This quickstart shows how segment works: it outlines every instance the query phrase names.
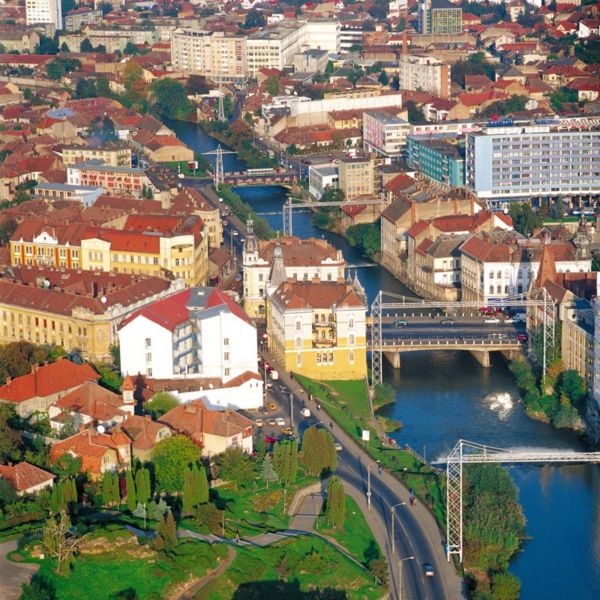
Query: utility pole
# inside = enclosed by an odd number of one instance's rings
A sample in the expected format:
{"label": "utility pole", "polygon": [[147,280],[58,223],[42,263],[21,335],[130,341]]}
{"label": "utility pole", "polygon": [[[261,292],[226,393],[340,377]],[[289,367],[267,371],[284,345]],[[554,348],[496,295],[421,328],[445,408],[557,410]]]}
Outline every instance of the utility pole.
{"label": "utility pole", "polygon": [[410,560],[414,560],[414,556],[410,556],[399,560],[398,563],[398,592],[397,596],[398,600],[402,600],[402,563],[405,561]]}
{"label": "utility pole", "polygon": [[236,152],[227,150],[223,150],[219,143],[216,150],[201,153],[207,155],[215,155],[214,185],[217,190],[219,185],[224,184],[224,173],[223,154],[236,154]]}
{"label": "utility pole", "polygon": [[293,406],[293,402],[294,396],[293,391],[290,391],[289,395],[290,409],[290,419],[291,427],[293,430],[294,426],[294,421]]}

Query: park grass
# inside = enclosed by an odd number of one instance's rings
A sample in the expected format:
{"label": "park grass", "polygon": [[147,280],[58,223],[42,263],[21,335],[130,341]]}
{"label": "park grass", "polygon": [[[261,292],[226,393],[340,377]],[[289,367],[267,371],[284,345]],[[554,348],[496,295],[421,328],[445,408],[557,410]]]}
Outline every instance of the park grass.
{"label": "park grass", "polygon": [[[429,465],[423,463],[409,451],[401,448],[396,449],[384,446],[372,426],[364,380],[348,381],[316,381],[294,373],[295,378],[308,393],[318,400],[323,408],[358,444],[362,445],[373,459],[377,460],[406,486],[413,489],[418,497],[430,508],[441,526],[445,526],[445,493],[444,482]],[[370,439],[367,445],[362,441],[362,430],[370,430]]]}
{"label": "park grass", "polygon": [[247,546],[237,547],[234,561],[223,574],[207,584],[194,596],[194,600],[229,600],[233,598],[285,598],[289,600],[303,599],[308,591],[336,590],[345,593],[348,599],[378,599],[385,596],[386,590],[378,585],[368,571],[362,568],[325,541],[314,537],[302,536],[281,541],[264,548]]}
{"label": "park grass", "polygon": [[184,175],[188,177],[205,177],[207,173],[206,174],[206,169],[201,165],[202,161],[199,161],[199,168],[195,170],[189,168],[188,161],[168,161],[160,163],[162,165],[168,166],[175,170],[176,172],[180,172]]}
{"label": "park grass", "polygon": [[59,576],[54,572],[55,564],[53,560],[35,561],[40,563],[39,574],[54,585],[57,600],[79,600],[83,597],[98,600],[113,600],[119,593],[123,594],[128,590],[134,590],[137,598],[156,599],[167,597],[169,588],[186,580],[192,575],[200,578],[218,566],[219,559],[226,557],[226,550],[223,545],[212,545],[194,540],[187,540],[179,543],[177,556],[172,560],[131,558],[121,553],[108,552],[104,554],[92,555],[81,554],[75,561],[71,573],[67,576]]}
{"label": "park grass", "polygon": [[366,566],[372,561],[381,557],[381,551],[368,525],[362,512],[352,497],[346,494],[345,499],[346,511],[344,528],[340,529],[336,529],[330,528],[324,516],[319,518],[315,530],[334,539],[342,545],[353,557]]}
{"label": "park grass", "polygon": [[[212,490],[216,506],[225,510],[224,520],[225,524],[224,535],[232,539],[239,533],[241,537],[251,537],[272,531],[287,529],[291,518],[287,512],[294,494],[300,489],[318,481],[318,478],[301,475],[296,482],[287,485],[284,493],[284,487],[281,483],[270,484],[268,489],[264,483],[256,481],[257,485],[239,489],[234,486],[228,485],[221,486]],[[187,518],[180,525],[184,528],[208,534],[208,530],[198,528],[194,523],[193,519]]]}

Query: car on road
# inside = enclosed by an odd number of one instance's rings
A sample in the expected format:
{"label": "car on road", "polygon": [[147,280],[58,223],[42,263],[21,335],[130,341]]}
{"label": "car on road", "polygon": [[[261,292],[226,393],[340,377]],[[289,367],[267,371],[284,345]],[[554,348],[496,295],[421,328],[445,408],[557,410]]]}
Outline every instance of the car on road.
{"label": "car on road", "polygon": [[334,447],[336,452],[341,452],[343,448],[340,442],[335,442]]}
{"label": "car on road", "polygon": [[258,427],[262,427],[264,423],[263,420],[264,419],[259,418],[255,420],[255,425]]}
{"label": "car on road", "polygon": [[278,442],[279,441],[278,438],[272,436],[266,435],[264,438],[265,443],[269,444],[273,444]]}
{"label": "car on road", "polygon": [[235,229],[232,230],[232,235],[235,236],[239,236],[239,232]]}
{"label": "car on road", "polygon": [[310,410],[306,407],[303,407],[300,412],[303,417],[307,418],[311,416]]}
{"label": "car on road", "polygon": [[408,325],[407,321],[403,319],[399,320],[397,320],[394,324],[395,327],[403,327]]}
{"label": "car on road", "polygon": [[436,574],[435,573],[433,566],[429,563],[423,563],[422,567],[423,573],[426,577],[432,577]]}
{"label": "car on road", "polygon": [[280,417],[278,417],[274,420],[276,421],[276,425],[281,427],[285,426],[286,422],[284,418]]}
{"label": "car on road", "polygon": [[528,335],[523,333],[521,333],[517,335],[517,341],[520,342],[527,342],[529,339]]}
{"label": "car on road", "polygon": [[272,418],[271,418],[267,420],[267,425],[272,426],[276,426],[276,420]]}
{"label": "car on road", "polygon": [[281,434],[288,436],[294,435],[294,430],[290,427],[285,427],[281,429]]}
{"label": "car on road", "polygon": [[511,317],[504,319],[504,323],[508,324],[512,324],[516,322],[517,321],[513,318]]}
{"label": "car on road", "polygon": [[486,318],[484,321],[484,323],[489,324],[495,324],[500,323],[500,319],[495,317],[489,317],[491,318]]}
{"label": "car on road", "polygon": [[441,322],[442,325],[454,325],[455,323],[456,322],[452,319],[446,318],[448,319],[443,319]]}

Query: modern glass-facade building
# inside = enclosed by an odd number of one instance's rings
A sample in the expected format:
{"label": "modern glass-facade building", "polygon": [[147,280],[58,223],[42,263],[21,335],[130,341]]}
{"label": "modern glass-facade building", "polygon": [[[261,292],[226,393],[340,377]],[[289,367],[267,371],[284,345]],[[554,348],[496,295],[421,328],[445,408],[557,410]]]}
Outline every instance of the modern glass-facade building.
{"label": "modern glass-facade building", "polygon": [[428,136],[418,136],[412,135],[407,137],[408,165],[419,170],[422,174],[443,187],[450,188],[461,188],[465,186],[465,159],[464,144],[452,143],[448,137],[443,135],[434,137]]}
{"label": "modern glass-facade building", "polygon": [[568,197],[589,198],[600,194],[600,129],[560,130],[541,125],[528,126],[488,127],[480,132],[467,134],[466,155],[466,185],[479,199],[499,202],[513,200],[550,199],[557,197]]}

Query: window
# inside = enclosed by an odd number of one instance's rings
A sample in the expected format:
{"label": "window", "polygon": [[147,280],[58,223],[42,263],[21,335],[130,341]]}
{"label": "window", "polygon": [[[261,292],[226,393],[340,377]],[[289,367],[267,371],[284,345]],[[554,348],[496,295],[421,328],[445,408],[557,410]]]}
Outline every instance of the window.
{"label": "window", "polygon": [[229,361],[230,359],[230,354],[229,352],[225,352],[224,355],[224,361]]}
{"label": "window", "polygon": [[300,321],[296,321],[296,331],[301,331],[301,323]]}
{"label": "window", "polygon": [[296,358],[296,363],[299,368],[302,364],[302,358],[301,353],[297,353]]}
{"label": "window", "polygon": [[489,293],[492,294],[494,293],[494,287],[495,286],[491,285],[489,287]]}
{"label": "window", "polygon": [[352,319],[349,319],[348,327],[351,328],[355,327],[354,326],[354,319],[350,318]]}
{"label": "window", "polygon": [[230,377],[230,370],[229,368],[225,368],[224,371],[224,376],[228,377],[229,375]]}
{"label": "window", "polygon": [[152,377],[153,373],[152,368],[147,368],[147,375],[150,377]]}
{"label": "window", "polygon": [[151,342],[152,342],[151,338],[146,338],[145,341],[145,348],[150,348],[151,346]]}
{"label": "window", "polygon": [[302,339],[299,337],[297,337],[295,341],[296,348],[301,348],[302,346]]}
{"label": "window", "polygon": [[258,278],[259,282],[262,282],[263,280],[263,275],[264,274],[260,273]]}
{"label": "window", "polygon": [[333,364],[333,353],[329,353],[329,362]]}
{"label": "window", "polygon": [[321,354],[319,353],[317,353],[316,358],[316,363],[319,364],[321,363]]}
{"label": "window", "polygon": [[354,363],[354,351],[350,351],[349,354],[349,361],[351,364]]}
{"label": "window", "polygon": [[354,343],[354,335],[350,334],[352,335],[349,335],[349,344],[353,345]]}
{"label": "window", "polygon": [[148,363],[152,361],[152,354],[153,353],[149,352],[147,353],[146,354],[146,362]]}
{"label": "window", "polygon": [[225,346],[229,346],[229,338],[224,338],[223,343]]}

